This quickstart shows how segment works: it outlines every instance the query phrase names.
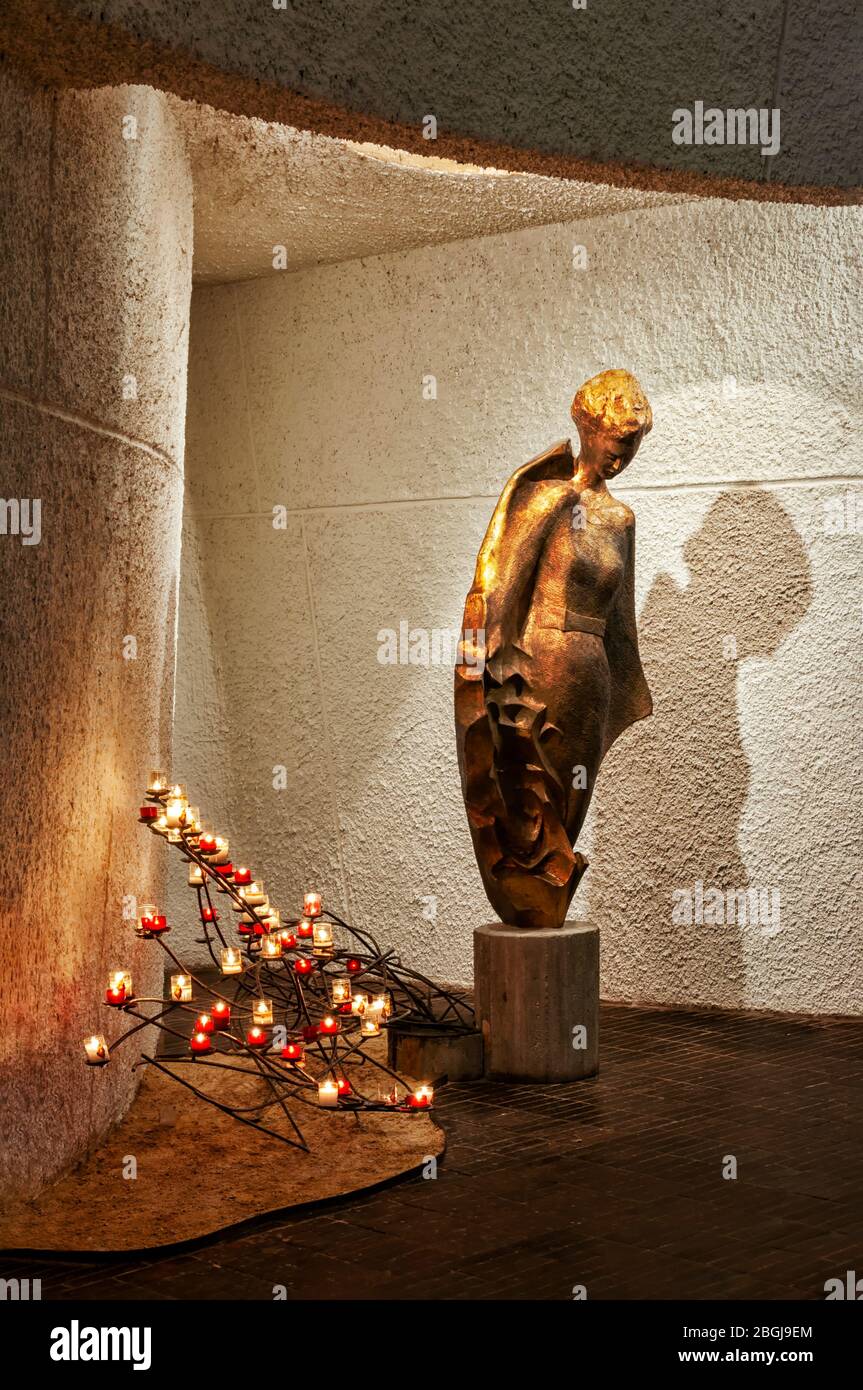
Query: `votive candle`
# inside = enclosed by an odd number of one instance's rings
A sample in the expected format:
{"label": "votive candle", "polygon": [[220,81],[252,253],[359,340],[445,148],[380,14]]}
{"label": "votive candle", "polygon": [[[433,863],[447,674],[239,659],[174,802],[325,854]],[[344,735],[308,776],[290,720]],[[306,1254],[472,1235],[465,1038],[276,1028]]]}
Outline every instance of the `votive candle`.
{"label": "votive candle", "polygon": [[85,1057],[88,1065],[101,1066],[108,1063],[110,1056],[109,1048],[106,1040],[103,1035],[92,1035],[84,1040]]}
{"label": "votive candle", "polygon": [[337,1106],[339,1094],[339,1089],[337,1083],[331,1079],[327,1079],[319,1083],[318,1090],[318,1095],[319,1103],[322,1107],[329,1108],[333,1108]]}

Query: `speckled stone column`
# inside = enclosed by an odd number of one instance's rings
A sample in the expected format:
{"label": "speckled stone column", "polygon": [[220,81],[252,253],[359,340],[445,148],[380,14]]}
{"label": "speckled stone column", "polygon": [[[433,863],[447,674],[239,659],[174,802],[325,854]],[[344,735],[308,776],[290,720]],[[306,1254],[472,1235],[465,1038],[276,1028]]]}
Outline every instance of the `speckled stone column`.
{"label": "speckled stone column", "polygon": [[160,897],[164,854],[135,818],[148,767],[169,760],[182,491],[188,312],[191,286],[192,193],[185,153],[162,96],[144,87],[57,94],[27,91],[6,78],[0,86],[0,179],[4,188],[1,313],[7,329],[0,353],[0,415],[4,442],[0,547],[2,578],[0,686],[4,804],[0,883],[0,1181],[4,1191],[32,1191],[76,1160],[127,1106],[134,1092],[137,1046],[129,1044],[102,1070],[83,1065],[82,1037],[93,1030],[115,1037],[124,1022],[100,1004],[109,967],[129,967],[139,996],[158,991],[164,962],[157,946],[134,938],[131,899]]}

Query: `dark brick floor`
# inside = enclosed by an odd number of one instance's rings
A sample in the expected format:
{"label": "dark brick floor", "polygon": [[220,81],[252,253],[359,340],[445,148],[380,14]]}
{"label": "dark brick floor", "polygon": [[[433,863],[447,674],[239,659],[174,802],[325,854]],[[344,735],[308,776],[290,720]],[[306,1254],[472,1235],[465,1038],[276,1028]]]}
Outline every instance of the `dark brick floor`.
{"label": "dark brick floor", "polygon": [[[601,1076],[573,1086],[454,1085],[440,1091],[438,1115],[448,1134],[448,1152],[435,1180],[418,1178],[308,1214],[278,1219],[176,1256],[132,1262],[3,1261],[4,1276],[42,1276],[44,1298],[270,1299],[274,1284],[285,1284],[291,1298],[508,1299],[571,1300],[574,1285],[585,1284],[589,1298],[824,1299],[824,1280],[863,1268],[863,1021],[817,1021],[723,1013],[604,1007]],[[721,1177],[726,1155],[737,1159],[737,1180]]]}

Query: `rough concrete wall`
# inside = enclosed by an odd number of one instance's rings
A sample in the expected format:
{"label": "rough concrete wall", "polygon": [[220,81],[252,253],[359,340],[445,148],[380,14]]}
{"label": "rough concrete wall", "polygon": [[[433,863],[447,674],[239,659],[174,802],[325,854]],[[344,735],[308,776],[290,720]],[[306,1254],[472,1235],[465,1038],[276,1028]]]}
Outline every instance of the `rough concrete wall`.
{"label": "rough concrete wall", "polygon": [[[132,1043],[100,1071],[83,1065],[82,1037],[93,1030],[116,1036],[120,1021],[101,1005],[108,968],[128,965],[141,996],[161,986],[161,952],[135,940],[122,898],[158,896],[164,875],[164,849],[136,825],[136,810],[148,768],[170,754],[191,262],[191,184],[185,154],[163,97],[142,87],[53,96],[31,93],[3,79],[2,299],[6,329],[0,366],[4,499],[40,499],[41,539],[27,546],[8,526],[0,538],[3,604],[0,661],[5,799],[0,938],[0,1109],[3,1115],[0,1179],[6,1190],[31,1190],[75,1160],[127,1105],[134,1088]],[[136,139],[123,139],[123,120],[137,119]],[[137,398],[124,398],[124,378],[136,377]]]}
{"label": "rough concrete wall", "polygon": [[[860,500],[859,212],[714,203],[648,210],[414,251],[237,286],[198,289],[193,297],[187,480],[189,527],[184,566],[176,740],[178,776],[201,789],[285,911],[313,881],[358,923],[397,945],[412,962],[445,978],[470,978],[472,926],[489,918],[466,828],[454,757],[451,665],[381,665],[379,629],[457,629],[481,537],[501,486],[516,466],[572,429],[567,409],[575,387],[604,366],[635,371],[652,399],[656,427],[618,488],[638,516],[637,594],[644,661],[657,712],[619,741],[602,771],[585,846],[593,861],[574,906],[602,927],[602,984],[606,997],[821,1011],[860,1010],[859,872],[853,804],[859,777],[859,534],[825,530],[825,506]],[[674,924],[673,893],[712,887],[780,890],[779,923]],[[272,768],[287,765],[288,789],[272,790]],[[273,529],[272,507],[288,508],[286,530]],[[424,375],[437,377],[437,400],[423,399]],[[573,246],[586,247],[587,269],[574,269]]]}

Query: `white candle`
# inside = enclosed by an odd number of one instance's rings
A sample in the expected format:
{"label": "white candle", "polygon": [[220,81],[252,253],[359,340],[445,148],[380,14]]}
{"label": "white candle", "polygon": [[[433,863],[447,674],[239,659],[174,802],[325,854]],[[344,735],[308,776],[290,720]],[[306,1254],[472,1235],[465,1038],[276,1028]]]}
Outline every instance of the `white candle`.
{"label": "white candle", "polygon": [[148,795],[157,795],[167,789],[167,783],[165,775],[163,771],[156,769],[150,772],[147,788]]}
{"label": "white candle", "polygon": [[171,975],[170,986],[171,984],[171,997],[177,1002],[190,1002],[192,999],[192,982],[190,977],[182,974]]}
{"label": "white candle", "polygon": [[327,1108],[333,1108],[337,1106],[338,1100],[338,1087],[335,1081],[328,1079],[319,1083],[318,1090],[318,1097],[320,1105]]}
{"label": "white candle", "polygon": [[200,865],[191,862],[189,869],[188,881],[190,886],[199,886],[203,884],[203,871]]}
{"label": "white candle", "polygon": [[362,993],[355,993],[352,997],[352,1013],[358,1015],[363,1015],[368,1004],[368,996]]}
{"label": "white candle", "polygon": [[268,960],[281,958],[282,953],[282,945],[280,939],[276,936],[265,936],[262,941],[261,946],[261,957]]}
{"label": "white candle", "polygon": [[83,1041],[87,1065],[101,1066],[107,1064],[110,1055],[107,1042],[103,1035],[92,1035]]}
{"label": "white candle", "polygon": [[361,1034],[365,1037],[371,1037],[378,1036],[381,1030],[379,1020],[376,1014],[370,1012],[363,1015],[361,1022]]}
{"label": "white candle", "polygon": [[345,976],[334,976],[331,980],[331,996],[333,1004],[347,1003],[351,998],[351,982],[349,977]]}
{"label": "white candle", "polygon": [[313,947],[318,950],[327,950],[333,947],[333,933],[332,926],[329,922],[315,921],[313,928]]}
{"label": "white candle", "polygon": [[116,989],[122,985],[125,991],[125,998],[127,1002],[131,999],[133,995],[132,976],[130,971],[126,969],[116,969],[110,973],[108,987]]}
{"label": "white candle", "polygon": [[257,881],[254,881],[248,885],[239,888],[239,894],[243,901],[250,906],[257,907],[263,905],[266,901],[266,896],[263,884]]}
{"label": "white candle", "polygon": [[240,951],[234,947],[226,947],[221,950],[221,969],[223,974],[230,975],[242,973],[242,959]]}
{"label": "white candle", "polygon": [[268,999],[258,999],[253,1006],[253,1020],[256,1025],[269,1025],[273,1023],[273,1014],[272,1001]]}

